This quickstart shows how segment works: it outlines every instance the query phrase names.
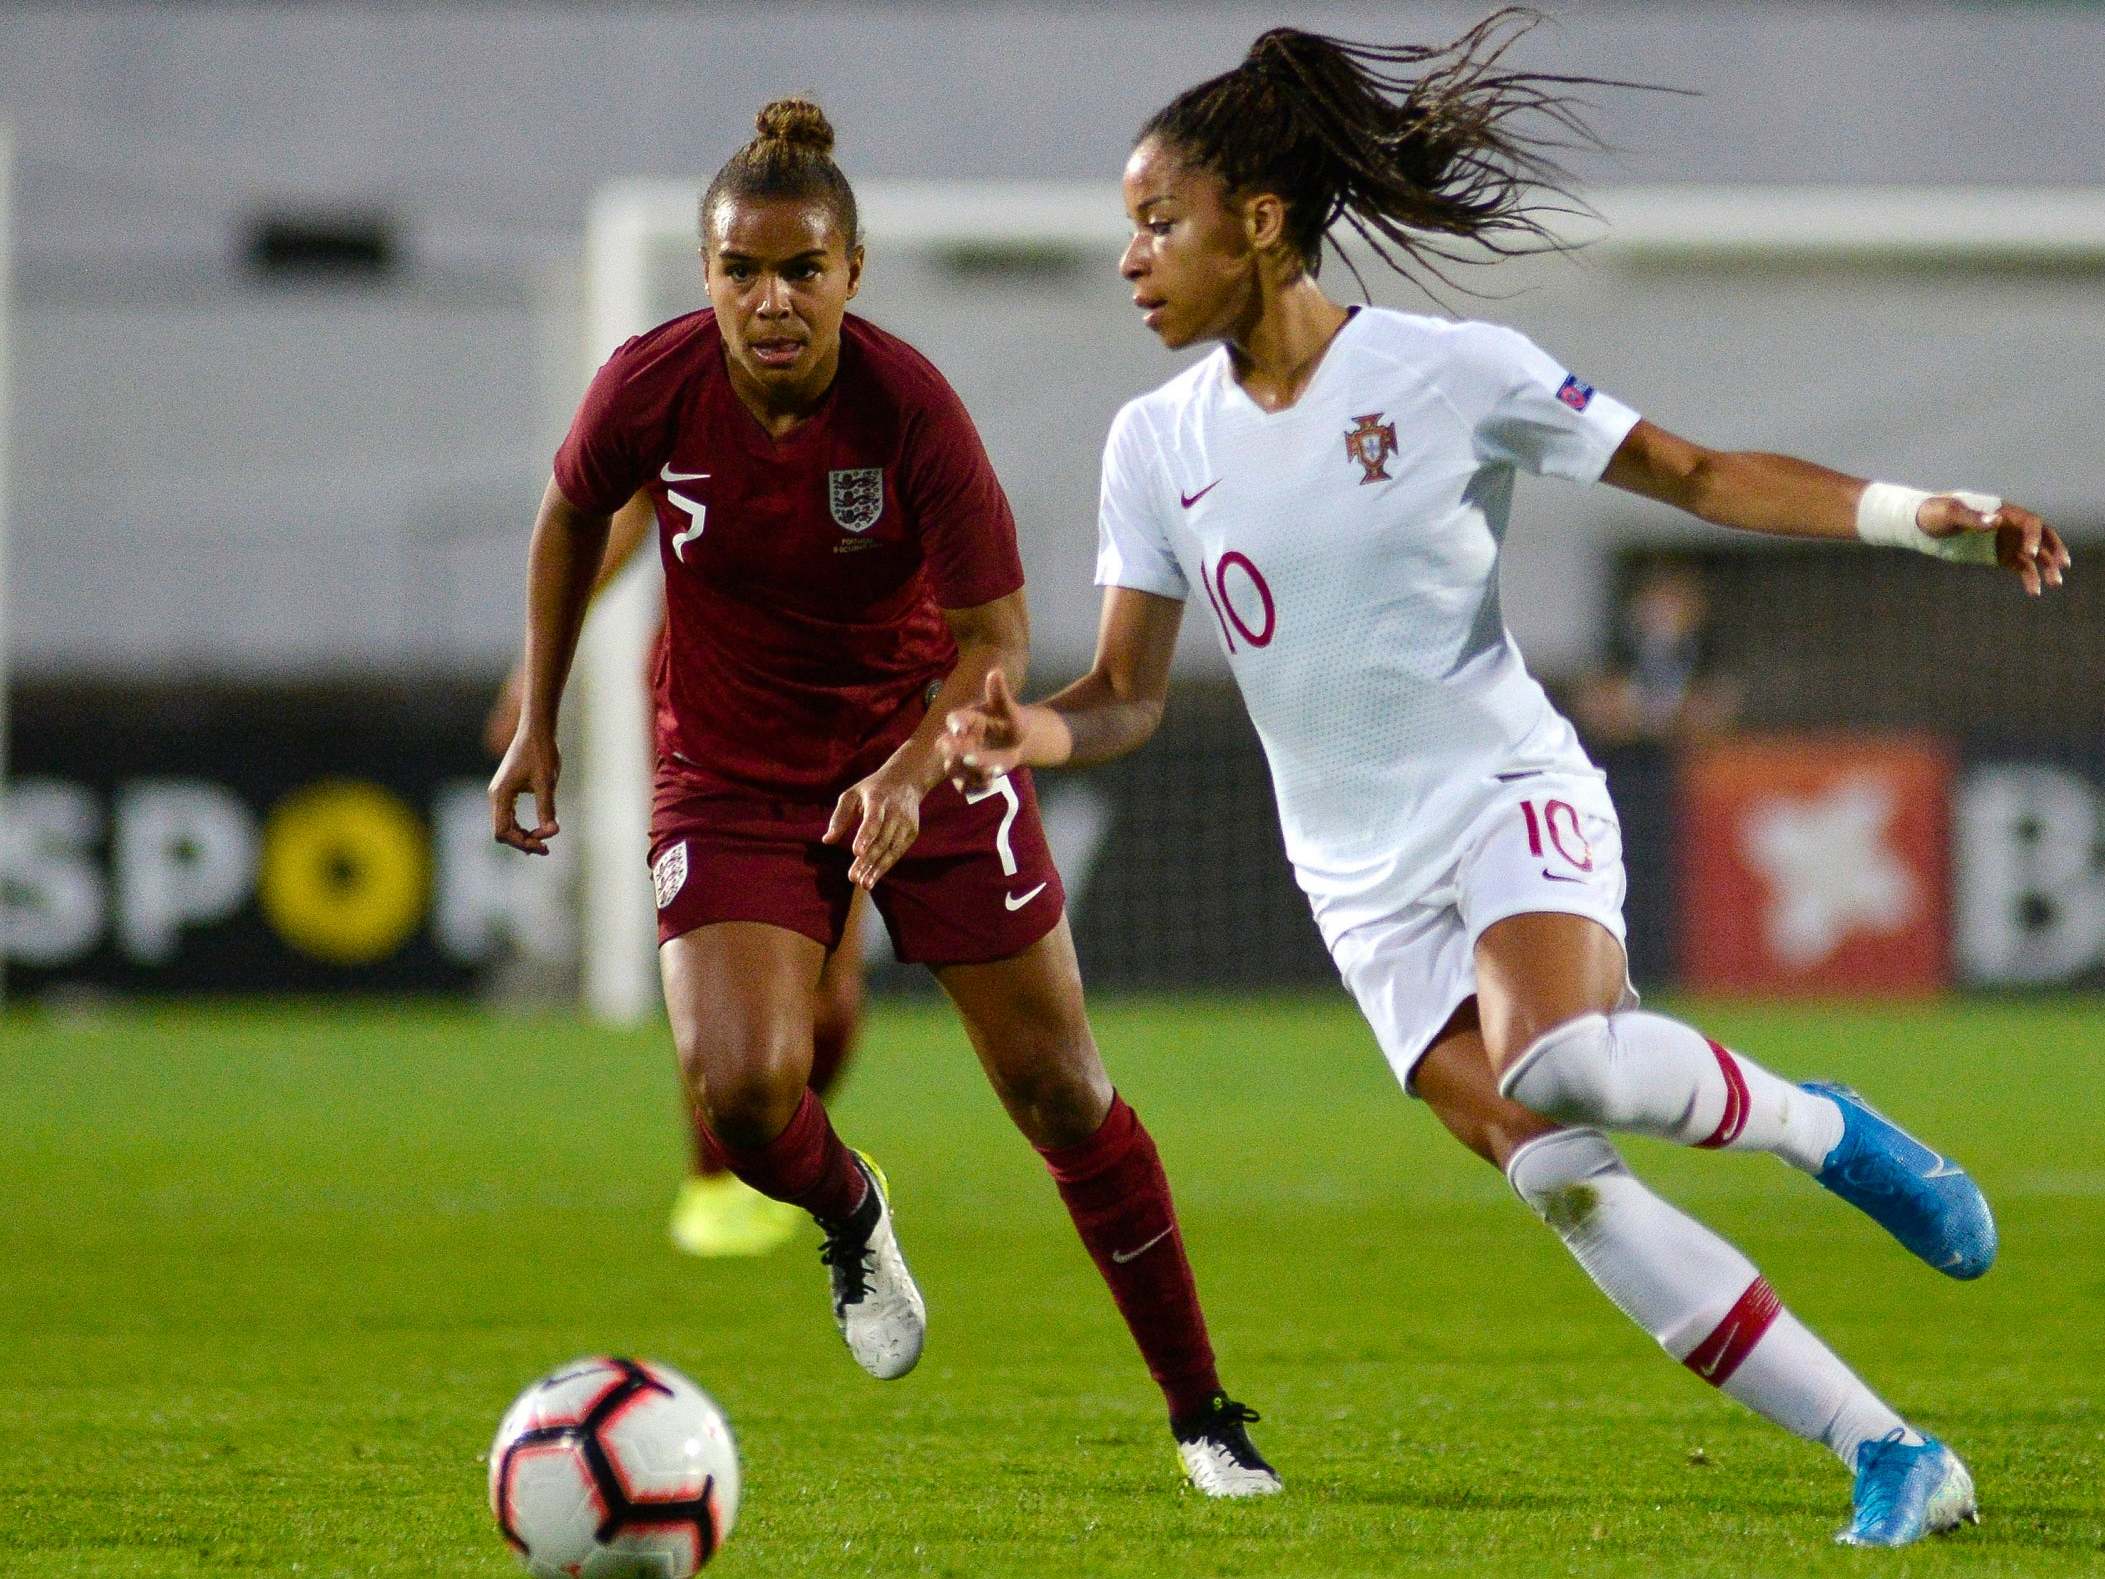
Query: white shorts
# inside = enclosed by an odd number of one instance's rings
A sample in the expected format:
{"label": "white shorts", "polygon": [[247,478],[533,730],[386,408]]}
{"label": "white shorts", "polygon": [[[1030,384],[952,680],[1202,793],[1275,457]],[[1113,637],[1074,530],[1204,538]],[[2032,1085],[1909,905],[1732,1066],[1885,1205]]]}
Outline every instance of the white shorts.
{"label": "white shorts", "polygon": [[1477,992],[1473,950],[1480,935],[1497,922],[1522,913],[1567,913],[1593,918],[1622,942],[1626,935],[1622,907],[1627,887],[1618,819],[1602,779],[1544,770],[1503,784],[1457,843],[1455,860],[1423,896],[1392,915],[1353,926],[1332,941],[1331,952],[1342,977],[1374,1031],[1381,1050],[1408,1092],[1414,1068],[1457,1008]]}

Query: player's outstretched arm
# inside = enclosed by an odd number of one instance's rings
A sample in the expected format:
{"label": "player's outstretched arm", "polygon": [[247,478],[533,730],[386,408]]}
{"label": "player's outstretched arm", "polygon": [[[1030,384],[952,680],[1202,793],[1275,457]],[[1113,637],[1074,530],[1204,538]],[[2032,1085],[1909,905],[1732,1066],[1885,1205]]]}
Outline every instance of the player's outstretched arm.
{"label": "player's outstretched arm", "polygon": [[1834,539],[1858,538],[1887,546],[1907,547],[1954,561],[1998,565],[2016,575],[2031,596],[2059,585],[2072,560],[2059,535],[2033,512],[1991,496],[1963,491],[1928,492],[1858,478],[1785,455],[1708,450],[1646,421],[1638,421],[1616,451],[1602,478],[1613,486],[1675,506],[1719,526],[1779,535]]}
{"label": "player's outstretched arm", "polygon": [[[655,521],[655,510],[649,495],[640,491],[614,516],[601,568],[590,593],[593,600],[624,570],[648,536]],[[484,744],[492,758],[502,758],[515,735],[521,717],[525,686],[525,665],[523,655],[507,674],[484,722]]]}
{"label": "player's outstretched arm", "polygon": [[1160,724],[1183,605],[1181,601],[1125,587],[1106,588],[1096,656],[1090,672],[1039,704],[1018,704],[1001,674],[989,674],[984,695],[977,702],[951,710],[941,744],[944,768],[960,789],[969,792],[1018,767],[1087,766],[1121,757],[1143,746]]}
{"label": "player's outstretched arm", "polygon": [[[541,504],[529,550],[523,698],[517,729],[489,787],[495,839],[527,853],[547,854],[547,840],[558,832],[553,794],[561,767],[554,734],[559,701],[574,655],[584,612],[606,552],[611,518],[578,510],[551,480]],[[517,821],[517,798],[531,792],[536,804],[536,825],[528,830]]]}

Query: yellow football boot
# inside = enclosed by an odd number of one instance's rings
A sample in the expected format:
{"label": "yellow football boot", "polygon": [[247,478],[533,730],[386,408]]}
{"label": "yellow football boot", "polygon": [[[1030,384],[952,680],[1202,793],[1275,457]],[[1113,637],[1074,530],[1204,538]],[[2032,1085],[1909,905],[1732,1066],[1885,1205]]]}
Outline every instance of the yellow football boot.
{"label": "yellow football boot", "polygon": [[680,1186],[669,1222],[669,1234],[677,1249],[698,1257],[764,1256],[790,1242],[808,1217],[797,1207],[759,1194],[732,1174],[690,1175]]}

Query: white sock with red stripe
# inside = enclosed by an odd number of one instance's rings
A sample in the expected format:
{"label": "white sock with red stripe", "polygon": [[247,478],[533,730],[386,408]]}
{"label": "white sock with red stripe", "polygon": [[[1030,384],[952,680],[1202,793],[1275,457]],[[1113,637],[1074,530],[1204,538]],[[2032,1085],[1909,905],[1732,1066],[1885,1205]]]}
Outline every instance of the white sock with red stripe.
{"label": "white sock with red stripe", "polygon": [[[1917,1446],[1924,1438],[1863,1383],[1826,1345],[1789,1311],[1780,1307],[1766,1280],[1758,1280],[1747,1293],[1759,1292],[1776,1311],[1765,1332],[1745,1350],[1736,1368],[1716,1381],[1721,1390],[1792,1433],[1825,1444],[1853,1472],[1860,1446],[1898,1430],[1904,1443]],[[1702,1374],[1693,1354],[1682,1362]]]}
{"label": "white sock with red stripe", "polygon": [[1632,1175],[1608,1141],[1598,1131],[1563,1130],[1526,1143],[1510,1157],[1506,1172],[1517,1193],[1551,1226],[1607,1298],[1696,1374],[1789,1432],[1826,1445],[1853,1469],[1859,1446],[1899,1428],[1910,1442],[1921,1440],[1840,1359],[1785,1309],[1751,1262],[1722,1238],[1659,1198]]}
{"label": "white sock with red stripe", "polygon": [[1809,1173],[1817,1173],[1843,1135],[1843,1114],[1833,1099],[1798,1087],[1669,1017],[1633,1009],[1609,1015],[1587,1014],[1556,1026],[1528,1046],[1499,1082],[1504,1095],[1557,1122],[1639,1133],[1692,1146],[1766,1151]]}

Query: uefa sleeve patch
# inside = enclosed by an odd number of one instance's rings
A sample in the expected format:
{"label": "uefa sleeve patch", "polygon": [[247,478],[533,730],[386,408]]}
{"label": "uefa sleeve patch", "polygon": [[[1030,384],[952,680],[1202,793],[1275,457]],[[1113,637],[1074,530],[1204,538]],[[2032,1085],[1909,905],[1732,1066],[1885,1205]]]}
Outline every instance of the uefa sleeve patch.
{"label": "uefa sleeve patch", "polygon": [[656,908],[661,911],[669,905],[681,890],[688,874],[687,841],[681,840],[662,851],[652,868]]}
{"label": "uefa sleeve patch", "polygon": [[1594,388],[1579,381],[1576,375],[1568,375],[1557,392],[1557,399],[1575,411],[1585,411],[1595,393]]}

